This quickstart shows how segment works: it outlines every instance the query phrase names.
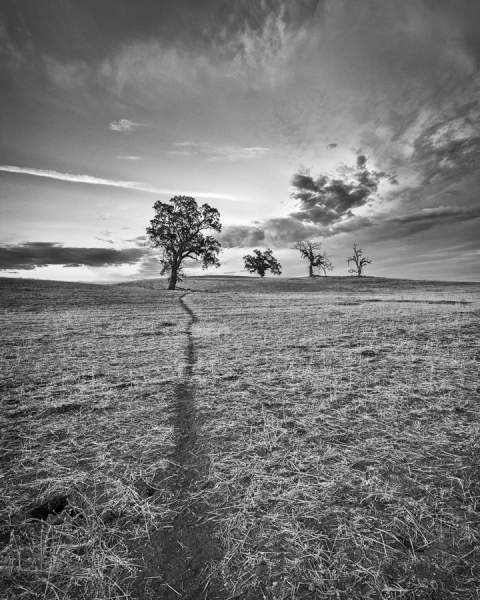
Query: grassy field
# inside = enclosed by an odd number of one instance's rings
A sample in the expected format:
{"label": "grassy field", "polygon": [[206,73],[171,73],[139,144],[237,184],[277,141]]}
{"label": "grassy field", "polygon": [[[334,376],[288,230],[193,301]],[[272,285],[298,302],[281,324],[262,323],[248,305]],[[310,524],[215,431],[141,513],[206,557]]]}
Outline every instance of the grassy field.
{"label": "grassy field", "polygon": [[[187,279],[176,293],[163,291],[164,280],[105,287],[2,279],[1,284],[5,343],[1,352],[4,501],[0,513],[0,589],[7,598],[121,598],[356,599],[421,600],[480,598],[480,341],[480,284],[417,282],[375,278],[269,279],[205,277]],[[197,568],[203,595],[178,589],[178,581],[190,579]],[[200,560],[206,532],[217,553]],[[177,543],[186,549],[173,565],[167,555]],[[196,522],[204,537],[187,535]],[[191,481],[177,477],[182,468]],[[199,517],[186,522],[185,512]]]}

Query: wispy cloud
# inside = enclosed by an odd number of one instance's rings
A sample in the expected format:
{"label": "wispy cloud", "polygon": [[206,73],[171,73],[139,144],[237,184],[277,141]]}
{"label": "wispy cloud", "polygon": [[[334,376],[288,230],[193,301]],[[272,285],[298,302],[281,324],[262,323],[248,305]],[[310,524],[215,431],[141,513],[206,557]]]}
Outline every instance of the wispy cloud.
{"label": "wispy cloud", "polygon": [[185,141],[174,143],[176,147],[183,148],[180,150],[173,150],[168,153],[179,156],[203,154],[208,156],[208,160],[212,162],[227,160],[227,161],[250,160],[261,157],[273,151],[268,148],[256,146],[252,147],[226,146],[215,146],[207,142],[193,142]]}
{"label": "wispy cloud", "polygon": [[103,185],[133,189],[139,189],[143,184],[136,182],[130,182],[100,178],[88,175],[61,173],[54,170],[12,166],[6,165],[0,166],[0,171],[3,171],[20,174],[25,174],[71,182],[80,183],[99,185]]}
{"label": "wispy cloud", "polygon": [[128,133],[133,131],[139,127],[145,126],[144,124],[140,124],[128,119],[121,119],[117,121],[113,121],[109,124],[109,128],[114,131],[118,131],[121,132]]}
{"label": "wispy cloud", "polygon": [[186,195],[205,198],[235,200],[243,200],[232,195],[209,192],[204,192],[158,188],[150,187],[140,182],[129,182],[118,180],[112,180],[100,178],[88,175],[80,175],[64,173],[60,173],[53,170],[49,170],[2,165],[0,171],[4,171],[19,174],[25,174],[76,183],[111,186],[134,190],[159,194],[174,195]]}
{"label": "wispy cloud", "polygon": [[138,156],[117,156],[116,158],[120,160],[130,160],[134,161],[141,160],[142,157]]}
{"label": "wispy cloud", "polygon": [[122,240],[127,243],[132,243],[136,245],[134,246],[141,247],[147,247],[148,243],[148,236],[144,235],[141,235],[134,238]]}

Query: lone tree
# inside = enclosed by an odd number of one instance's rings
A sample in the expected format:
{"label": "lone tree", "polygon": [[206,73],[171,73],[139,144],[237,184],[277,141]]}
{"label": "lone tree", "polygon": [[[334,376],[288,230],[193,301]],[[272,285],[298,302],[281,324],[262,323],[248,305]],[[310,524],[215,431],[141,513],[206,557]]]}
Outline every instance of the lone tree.
{"label": "lone tree", "polygon": [[347,258],[347,263],[349,266],[352,261],[354,263],[355,267],[350,268],[348,272],[359,277],[361,277],[365,266],[372,263],[372,260],[362,256],[363,252],[362,249],[357,247],[357,244],[353,244],[353,256]]}
{"label": "lone tree", "polygon": [[321,252],[321,243],[312,241],[307,239],[307,240],[295,243],[292,248],[300,251],[302,258],[309,260],[309,277],[314,277],[318,276],[313,269],[317,269],[319,274],[322,270],[325,277],[327,270],[333,271],[333,266],[326,252],[326,251]]}
{"label": "lone tree", "polygon": [[205,236],[201,231],[208,230],[221,231],[220,216],[218,211],[204,203],[200,208],[194,198],[185,196],[176,196],[167,203],[156,202],[154,206],[155,217],[150,221],[151,225],[146,231],[154,247],[163,248],[162,266],[161,275],[169,274],[169,281],[168,290],[174,290],[182,271],[182,264],[185,259],[201,260],[203,269],[213,266],[220,266],[217,256],[220,251],[220,242],[211,236]]}
{"label": "lone tree", "polygon": [[273,257],[271,249],[267,249],[264,253],[257,249],[253,249],[254,255],[247,255],[243,257],[245,264],[245,269],[252,273],[258,273],[262,279],[265,275],[266,271],[270,270],[272,274],[281,275],[281,264]]}

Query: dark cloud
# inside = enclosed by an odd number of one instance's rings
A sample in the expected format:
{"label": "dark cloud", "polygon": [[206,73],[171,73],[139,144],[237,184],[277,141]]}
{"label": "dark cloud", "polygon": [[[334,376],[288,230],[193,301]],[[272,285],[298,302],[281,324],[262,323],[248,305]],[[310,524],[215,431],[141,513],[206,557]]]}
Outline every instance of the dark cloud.
{"label": "dark cloud", "polygon": [[329,238],[342,234],[351,234],[370,230],[370,240],[375,241],[396,240],[417,234],[440,226],[452,226],[462,222],[480,218],[480,207],[466,208],[451,206],[440,206],[432,208],[428,208],[391,218],[387,213],[369,217],[355,215],[327,227],[320,225],[304,223],[292,216],[283,218],[271,219],[247,226],[243,225],[225,226],[220,237],[222,246],[226,248],[264,246],[270,246],[280,248],[287,248],[293,243],[310,238]]}
{"label": "dark cloud", "polygon": [[363,206],[372,199],[377,192],[380,180],[389,177],[386,173],[366,169],[367,158],[363,155],[358,155],[356,167],[339,167],[334,174],[323,174],[313,177],[309,171],[300,171],[294,175],[291,182],[296,191],[291,196],[299,201],[299,211],[290,214],[290,217],[303,222],[309,222],[323,226],[329,226],[338,223],[346,217],[353,217],[352,210]]}
{"label": "dark cloud", "polygon": [[305,239],[328,235],[328,230],[324,227],[320,227],[315,224],[303,223],[291,215],[289,217],[283,218],[276,218],[268,219],[265,223],[266,237],[270,245],[277,247],[288,247],[291,243]]}
{"label": "dark cloud", "polygon": [[251,225],[228,225],[222,227],[222,232],[217,236],[222,246],[226,248],[243,247],[251,247],[264,244],[265,238],[265,230],[261,226]]}
{"label": "dark cloud", "polygon": [[93,267],[111,266],[138,263],[145,255],[147,251],[139,248],[130,248],[122,250],[118,250],[107,248],[85,248],[65,247],[61,244],[46,242],[25,242],[21,244],[0,247],[0,270],[13,269],[29,270],[50,265],[64,265],[70,267],[88,266]]}
{"label": "dark cloud", "polygon": [[[447,220],[462,218],[471,218],[475,215],[475,211],[467,210],[459,207],[443,206],[433,208],[426,208],[416,213],[401,217],[397,217],[397,221],[408,223],[409,222],[415,222],[434,221],[440,219],[449,219]],[[477,217],[480,211],[476,211]]]}
{"label": "dark cloud", "polygon": [[[335,235],[342,233],[356,233],[366,229],[370,230],[369,241],[380,242],[389,240],[393,244],[398,244],[399,240],[438,228],[439,231],[447,231],[464,222],[470,222],[480,217],[480,207],[465,208],[452,206],[440,206],[432,208],[426,208],[414,212],[392,217],[386,213],[372,217],[355,217],[335,226],[329,233]],[[478,247],[478,240],[470,242]]]}
{"label": "dark cloud", "polygon": [[463,221],[469,221],[475,219],[480,218],[480,207],[470,209],[458,207],[444,206],[423,209],[415,213],[390,219],[386,219],[380,226],[389,233],[386,234],[397,238],[411,235],[441,226],[450,225],[454,225]]}
{"label": "dark cloud", "polygon": [[[412,162],[416,167],[422,179],[420,183],[424,186],[432,183],[440,183],[444,185],[462,178],[478,170],[480,166],[480,127],[478,121],[480,117],[480,102],[476,102],[470,105],[467,114],[458,115],[452,114],[437,119],[418,136],[413,143],[414,151]],[[472,122],[472,113],[476,113],[477,122]]]}
{"label": "dark cloud", "polygon": [[223,248],[264,246],[283,247],[288,247],[291,243],[302,240],[308,237],[317,237],[321,235],[328,235],[328,230],[314,225],[305,224],[294,218],[290,217],[283,218],[273,218],[251,225],[236,225],[224,226],[220,235],[218,236]]}
{"label": "dark cloud", "polygon": [[387,170],[409,156],[411,137],[428,118],[465,99],[469,101],[478,96],[478,89],[467,89],[469,82],[475,82],[480,64],[480,37],[479,33],[480,7],[478,0],[464,0],[457,2],[450,0],[374,0],[368,3],[338,0],[326,4],[324,27],[319,28],[319,35],[309,35],[310,50],[302,53],[302,63],[292,76],[296,89],[302,92],[293,97],[286,93],[277,104],[287,138],[295,145],[308,140],[308,147],[318,147],[333,139],[343,146],[364,143],[373,159],[373,151]]}

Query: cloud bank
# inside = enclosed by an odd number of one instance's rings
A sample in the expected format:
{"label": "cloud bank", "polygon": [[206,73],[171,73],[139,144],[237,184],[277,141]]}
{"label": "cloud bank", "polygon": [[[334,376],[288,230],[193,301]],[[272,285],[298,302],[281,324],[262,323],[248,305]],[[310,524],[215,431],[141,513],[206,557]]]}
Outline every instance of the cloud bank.
{"label": "cloud bank", "polygon": [[15,245],[7,245],[0,247],[0,270],[16,269],[21,270],[30,270],[51,265],[63,265],[67,267],[78,267],[82,266],[97,267],[114,266],[138,263],[147,254],[148,250],[140,248],[130,248],[122,250],[118,250],[107,248],[87,248],[65,247],[61,244],[48,242],[26,242]]}

